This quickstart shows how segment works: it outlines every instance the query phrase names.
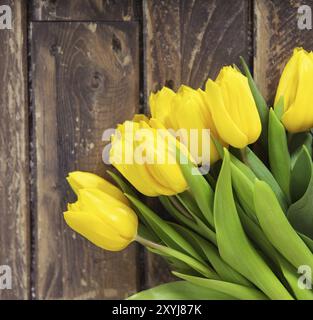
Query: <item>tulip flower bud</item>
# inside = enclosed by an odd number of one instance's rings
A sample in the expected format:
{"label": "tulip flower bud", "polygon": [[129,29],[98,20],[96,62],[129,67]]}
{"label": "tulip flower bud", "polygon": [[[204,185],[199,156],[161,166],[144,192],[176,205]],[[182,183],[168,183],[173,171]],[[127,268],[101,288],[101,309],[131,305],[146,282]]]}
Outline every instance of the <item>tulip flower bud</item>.
{"label": "tulip flower bud", "polygon": [[140,192],[148,196],[173,195],[182,192],[187,189],[187,184],[183,176],[179,165],[176,161],[176,155],[172,152],[175,148],[175,144],[168,137],[161,135],[158,128],[153,128],[145,121],[133,122],[135,121],[127,121],[123,124],[118,126],[116,133],[112,138],[110,154],[110,161],[117,170]]}
{"label": "tulip flower bud", "polygon": [[101,248],[112,251],[120,251],[129,245],[135,238],[137,234],[138,220],[136,215],[133,210],[122,202],[118,200],[111,195],[99,189],[93,188],[84,188],[78,190],[78,198],[77,202],[68,205],[68,210],[64,214],[64,218],[66,222],[70,227],[93,243]]}
{"label": "tulip flower bud", "polygon": [[[200,89],[196,90],[182,84],[176,95],[172,90],[164,88],[156,94],[151,93],[150,100],[150,104],[152,117],[160,121],[167,129],[174,129],[181,142],[186,146],[197,163],[215,163],[220,157],[215,147],[214,141],[210,138],[209,133],[223,145],[226,145],[220,138],[214,125],[208,104],[206,93]],[[170,90],[170,93],[166,94],[164,93]],[[185,131],[183,136],[183,129]]]}
{"label": "tulip flower bud", "polygon": [[247,78],[234,68],[230,66],[222,68],[215,82],[209,79],[206,84],[206,91],[211,112],[217,131],[223,141],[237,148],[243,148],[257,140],[261,132],[261,124],[257,108],[250,90]]}
{"label": "tulip flower bud", "polygon": [[128,205],[129,203],[128,199],[124,195],[122,191],[112,184],[106,180],[92,173],[80,171],[75,171],[68,174],[67,180],[75,193],[78,195],[80,189],[89,188],[95,188],[107,193],[116,199]]}
{"label": "tulip flower bud", "polygon": [[149,100],[150,109],[152,117],[159,120],[165,127],[169,128],[173,128],[171,118],[169,114],[171,109],[172,103],[172,99],[176,96],[175,92],[170,89],[164,86],[161,90],[156,93],[151,93]]}
{"label": "tulip flower bud", "polygon": [[287,130],[295,133],[305,131],[313,127],[313,115],[312,102],[313,92],[312,88],[313,78],[313,52],[308,53],[308,52],[301,48],[296,48],[292,56],[286,65],[282,74],[278,87],[275,100],[275,106],[281,97],[283,97],[284,103],[284,112],[282,118],[282,122]]}

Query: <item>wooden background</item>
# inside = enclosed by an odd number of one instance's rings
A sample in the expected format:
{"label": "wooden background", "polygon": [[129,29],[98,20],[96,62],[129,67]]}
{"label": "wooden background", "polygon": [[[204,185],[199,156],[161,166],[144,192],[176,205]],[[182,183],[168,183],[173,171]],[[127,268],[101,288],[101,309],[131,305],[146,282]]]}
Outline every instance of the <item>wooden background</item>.
{"label": "wooden background", "polygon": [[100,159],[104,143],[101,141],[102,131],[132,117],[138,111],[148,112],[147,99],[150,91],[165,85],[175,89],[182,83],[197,87],[202,86],[208,76],[215,77],[221,66],[238,62],[238,56],[243,55],[249,63],[259,87],[271,104],[282,67],[295,46],[303,46],[308,49],[313,50],[313,31],[297,29],[297,8],[304,3],[313,7],[313,0],[94,0],[0,0],[0,5],[11,5],[14,29],[0,31],[0,264],[10,265],[13,273],[13,290],[0,290],[0,299],[108,299],[123,298],[137,291],[167,280],[170,274],[161,260],[147,254],[134,244],[121,253],[104,252],[73,233],[64,223],[62,216],[67,201],[72,197],[65,179],[68,171],[78,169],[104,174],[106,168]]}

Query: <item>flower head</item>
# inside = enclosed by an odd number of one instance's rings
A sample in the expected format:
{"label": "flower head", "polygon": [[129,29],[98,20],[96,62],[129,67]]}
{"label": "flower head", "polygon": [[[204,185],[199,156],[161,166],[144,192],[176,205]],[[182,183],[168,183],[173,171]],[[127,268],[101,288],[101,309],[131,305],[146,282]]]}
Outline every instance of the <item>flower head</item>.
{"label": "flower head", "polygon": [[196,90],[183,84],[175,94],[171,89],[165,88],[155,94],[152,93],[150,97],[150,105],[152,117],[160,121],[167,129],[174,129],[179,139],[187,148],[197,163],[207,163],[214,164],[220,157],[216,149],[212,136],[222,144],[225,145],[219,136],[212,118],[208,103],[207,94],[201,89]]}
{"label": "flower head", "polygon": [[187,189],[187,184],[183,176],[179,165],[176,160],[176,140],[172,138],[165,128],[157,127],[160,124],[155,120],[149,120],[138,116],[134,118],[140,122],[128,121],[118,126],[115,135],[112,136],[112,145],[110,153],[110,161],[117,170],[139,191],[147,196],[172,195],[182,192]]}
{"label": "flower head", "polygon": [[313,127],[313,112],[312,103],[313,81],[313,52],[308,53],[308,52],[301,48],[296,48],[292,56],[286,65],[282,74],[278,87],[275,100],[275,105],[277,104],[279,99],[283,96],[284,106],[284,112],[282,117],[282,121],[287,130],[291,132],[300,132],[305,131]]}
{"label": "flower head", "polygon": [[[123,201],[120,194],[116,193],[113,185],[106,181],[109,191],[106,192],[100,188],[90,187],[75,188],[79,199],[74,203],[68,205],[68,209],[64,214],[64,218],[67,224],[74,230],[96,245],[104,249],[112,251],[118,251],[123,249],[129,245],[135,238],[137,234],[138,219],[135,213],[125,202],[126,198]],[[80,180],[77,173],[74,173],[69,176],[72,185],[74,180]],[[99,179],[96,185],[102,178]]]}
{"label": "flower head", "polygon": [[249,144],[254,143],[258,138],[261,132],[261,123],[257,108],[250,90],[247,78],[234,68],[230,66],[222,68],[216,80],[217,81],[208,80],[206,84],[206,91],[213,120],[217,131],[223,141],[237,148],[243,148]]}

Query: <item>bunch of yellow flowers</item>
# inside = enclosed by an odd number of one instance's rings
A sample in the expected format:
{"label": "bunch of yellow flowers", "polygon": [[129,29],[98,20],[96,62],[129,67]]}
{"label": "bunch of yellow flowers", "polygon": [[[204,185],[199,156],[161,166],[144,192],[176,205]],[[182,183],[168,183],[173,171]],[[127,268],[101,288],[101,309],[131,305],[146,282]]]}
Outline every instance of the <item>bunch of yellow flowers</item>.
{"label": "bunch of yellow flowers", "polygon": [[[149,101],[151,116],[137,115],[131,120],[119,125],[111,139],[110,161],[119,173],[108,172],[117,186],[94,174],[80,171],[71,172],[67,179],[79,200],[69,205],[64,217],[69,226],[96,245],[104,249],[114,251],[122,250],[132,242],[137,241],[168,261],[174,274],[179,280],[135,294],[132,299],[174,298],[181,299],[240,299],[257,300],[274,299],[299,300],[306,299],[313,300],[312,284],[309,275],[302,283],[299,279],[299,272],[313,270],[313,168],[312,160],[313,92],[313,53],[297,47],[284,69],[279,83],[273,108],[269,108],[257,87],[246,64],[242,59],[244,74],[235,66],[223,67],[215,81],[208,79],[204,90],[182,85],[177,92],[165,87],[156,93],[151,93]],[[168,221],[154,212],[142,199],[141,195],[158,198],[165,210],[172,218]]]}

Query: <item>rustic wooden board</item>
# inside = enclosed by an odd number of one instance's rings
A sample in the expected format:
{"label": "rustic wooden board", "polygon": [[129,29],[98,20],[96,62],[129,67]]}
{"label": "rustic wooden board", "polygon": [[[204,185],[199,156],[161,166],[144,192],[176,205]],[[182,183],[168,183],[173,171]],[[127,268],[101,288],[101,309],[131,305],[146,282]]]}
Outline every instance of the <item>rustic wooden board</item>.
{"label": "rustic wooden board", "polygon": [[70,197],[65,177],[69,171],[79,169],[104,174],[106,167],[102,162],[101,155],[104,144],[101,140],[103,129],[114,128],[118,122],[131,118],[138,106],[139,90],[138,26],[136,22],[88,23],[60,22],[56,23],[36,22],[31,25],[32,80],[34,113],[35,117],[34,132],[36,151],[36,223],[37,227],[36,238],[35,288],[36,296],[40,299],[63,298],[123,298],[137,290],[137,247],[134,245],[120,253],[109,253],[97,248],[73,232],[65,225],[62,214]]}
{"label": "rustic wooden board", "polygon": [[0,30],[0,40],[1,44],[0,57],[0,108],[1,112],[0,123],[0,242],[0,265],[9,265],[12,270],[12,290],[0,290],[0,300],[7,299],[28,299],[30,291],[30,247],[28,185],[29,172],[28,151],[28,116],[27,93],[27,64],[26,43],[27,39],[26,32],[26,14],[24,2],[11,0],[4,3],[12,8],[12,30]]}
{"label": "rustic wooden board", "polygon": [[204,0],[189,1],[177,0],[163,1],[149,0],[144,2],[145,61],[146,88],[148,93],[152,90],[156,90],[165,85],[177,89],[181,83],[196,87],[202,86],[209,76],[215,78],[220,68],[227,64],[238,63],[240,54],[249,60],[249,50],[251,41],[249,20],[250,16],[250,1]]}
{"label": "rustic wooden board", "polygon": [[82,20],[121,21],[128,21],[137,19],[139,8],[137,4],[139,0],[117,0],[119,1],[106,0],[32,0],[30,7],[31,7],[32,12],[31,16],[32,20]]}
{"label": "rustic wooden board", "polygon": [[255,36],[254,71],[256,81],[265,97],[270,104],[273,102],[277,86],[282,70],[288,59],[292,53],[294,47],[301,46],[308,50],[313,50],[313,30],[298,30],[298,15],[297,10],[299,6],[305,4],[313,8],[313,0],[304,1],[296,0],[281,1],[277,0],[255,0],[254,10],[255,12]]}
{"label": "rustic wooden board", "polygon": [[[237,63],[240,55],[244,56],[249,64],[251,52],[251,26],[250,22],[251,10],[251,1],[207,0],[197,0],[193,1],[181,0],[148,0],[143,2],[144,49],[145,87],[145,108],[148,113],[148,97],[151,91],[155,91],[166,85],[176,90],[182,84],[186,84],[196,88],[203,86],[208,77],[215,78],[219,70],[223,65]],[[147,259],[147,286],[153,286],[160,282],[166,282],[169,278],[169,274],[165,265],[158,257],[148,254]]]}

